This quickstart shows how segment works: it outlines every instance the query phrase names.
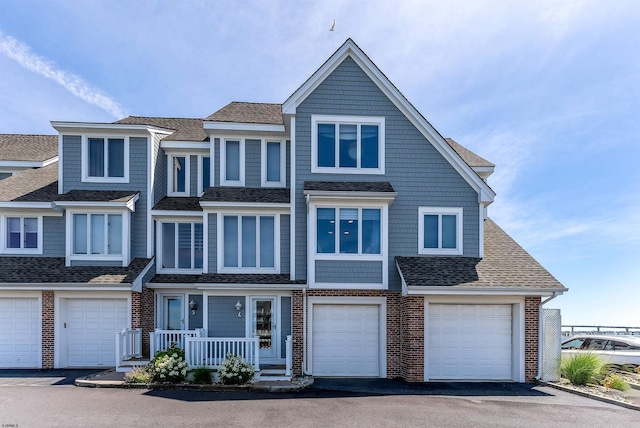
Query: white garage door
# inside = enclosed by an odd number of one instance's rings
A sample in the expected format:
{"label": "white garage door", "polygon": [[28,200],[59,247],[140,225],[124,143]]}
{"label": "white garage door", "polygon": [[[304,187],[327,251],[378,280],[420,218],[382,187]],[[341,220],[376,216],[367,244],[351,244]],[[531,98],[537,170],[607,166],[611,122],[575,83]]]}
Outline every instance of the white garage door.
{"label": "white garage door", "polygon": [[75,367],[115,366],[115,333],[128,326],[128,307],[126,299],[66,299],[66,320],[67,366]]}
{"label": "white garage door", "polygon": [[428,344],[427,374],[430,380],[439,379],[506,380],[513,378],[512,369],[512,305],[443,305],[429,304],[428,335],[425,339]]}
{"label": "white garage door", "polygon": [[40,364],[40,320],[38,298],[0,298],[0,367],[7,368],[38,368]]}
{"label": "white garage door", "polygon": [[341,305],[315,304],[313,308],[312,354],[313,358],[312,367],[314,376],[363,377],[380,377],[379,305]]}

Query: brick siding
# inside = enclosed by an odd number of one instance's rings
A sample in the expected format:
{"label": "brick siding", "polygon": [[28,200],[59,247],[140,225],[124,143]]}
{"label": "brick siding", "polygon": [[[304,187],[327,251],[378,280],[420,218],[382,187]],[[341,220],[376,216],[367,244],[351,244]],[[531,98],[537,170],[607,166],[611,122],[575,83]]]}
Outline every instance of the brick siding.
{"label": "brick siding", "polygon": [[54,367],[54,308],[55,296],[53,291],[42,291],[42,324],[41,328],[42,334],[42,343],[41,347],[42,357],[42,369],[49,369]]}
{"label": "brick siding", "polygon": [[[150,289],[144,286],[141,293],[131,293],[139,295],[139,324],[134,325],[131,326],[134,328],[142,328],[142,352],[145,357],[150,357],[150,333],[155,329],[154,300],[154,293],[153,289]],[[133,299],[132,295],[132,324],[133,324],[133,312],[134,310]]]}
{"label": "brick siding", "polygon": [[424,381],[424,348],[425,344],[424,321],[424,307],[425,305],[423,296],[404,296],[401,298],[400,311],[400,316],[401,322],[400,326],[401,344],[401,377],[407,381],[412,382],[420,382]]}
{"label": "brick siding", "polygon": [[541,299],[540,297],[526,297],[525,300],[525,382],[530,383],[534,383],[538,372],[538,362],[539,330],[539,306]]}

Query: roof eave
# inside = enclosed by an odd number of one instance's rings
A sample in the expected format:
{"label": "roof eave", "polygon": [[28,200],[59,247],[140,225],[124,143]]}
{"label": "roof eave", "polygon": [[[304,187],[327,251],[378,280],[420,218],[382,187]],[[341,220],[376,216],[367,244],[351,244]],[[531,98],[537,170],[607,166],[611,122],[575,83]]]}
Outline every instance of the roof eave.
{"label": "roof eave", "polygon": [[169,135],[175,132],[175,130],[155,126],[132,124],[110,123],[80,122],[73,122],[51,121],[51,124],[53,128],[62,133],[73,131],[84,132],[105,131],[125,131],[142,133],[149,132],[163,133]]}
{"label": "roof eave", "polygon": [[205,130],[220,131],[248,131],[271,132],[276,132],[285,133],[285,124],[271,124],[253,123],[231,122],[203,121],[203,127]]}
{"label": "roof eave", "polygon": [[406,294],[411,295],[467,295],[476,296],[480,295],[487,296],[515,295],[520,296],[538,296],[543,297],[562,294],[569,290],[563,287],[553,288],[513,287],[497,287],[461,286],[406,286]]}

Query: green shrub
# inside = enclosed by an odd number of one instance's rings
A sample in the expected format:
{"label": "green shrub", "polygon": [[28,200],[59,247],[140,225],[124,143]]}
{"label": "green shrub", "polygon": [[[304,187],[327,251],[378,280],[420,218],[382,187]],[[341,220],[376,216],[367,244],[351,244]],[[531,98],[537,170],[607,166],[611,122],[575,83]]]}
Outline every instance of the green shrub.
{"label": "green shrub", "polygon": [[253,377],[255,372],[252,366],[248,362],[243,361],[241,357],[229,353],[218,370],[219,379],[223,384],[232,385],[240,385],[249,382]]}
{"label": "green shrub", "polygon": [[635,372],[638,374],[640,374],[640,365],[638,365],[637,367],[636,365]]}
{"label": "green shrub", "polygon": [[616,374],[610,374],[606,376],[602,382],[602,384],[605,388],[618,390],[621,391],[625,391],[629,389],[629,386],[625,380]]}
{"label": "green shrub", "polygon": [[151,363],[154,381],[173,383],[177,383],[184,382],[187,372],[187,364],[185,360],[185,354],[183,350],[177,347],[173,342],[167,351],[157,351]]}
{"label": "green shrub", "polygon": [[212,375],[211,370],[206,367],[199,367],[193,370],[193,384],[201,384],[206,385],[212,383]]}
{"label": "green shrub", "polygon": [[578,354],[562,358],[561,366],[560,368],[561,376],[567,378],[573,385],[585,385],[597,374],[598,374],[603,364],[600,358],[596,355],[588,353]]}
{"label": "green shrub", "polygon": [[150,366],[141,366],[133,368],[130,372],[125,373],[125,382],[135,384],[146,384],[151,383],[153,379],[153,375],[150,371]]}

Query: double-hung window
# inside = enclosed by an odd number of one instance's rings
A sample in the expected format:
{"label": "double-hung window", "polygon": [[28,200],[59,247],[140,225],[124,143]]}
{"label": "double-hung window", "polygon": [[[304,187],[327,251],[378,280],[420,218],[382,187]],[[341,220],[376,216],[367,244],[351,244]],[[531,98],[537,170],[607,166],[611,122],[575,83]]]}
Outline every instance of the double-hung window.
{"label": "double-hung window", "polygon": [[82,169],[83,181],[102,182],[100,181],[113,182],[128,182],[129,168],[129,137],[96,137],[90,136],[83,138],[82,149]]}
{"label": "double-hung window", "polygon": [[462,242],[463,242],[462,235],[463,212],[462,208],[434,207],[419,207],[418,230],[418,254],[424,254],[459,255],[463,253]]}
{"label": "double-hung window", "polygon": [[198,194],[201,195],[210,187],[211,181],[211,167],[210,156],[206,156],[200,155],[198,158],[198,174],[199,178],[198,185]]}
{"label": "double-hung window", "polygon": [[275,273],[279,272],[279,215],[242,215],[219,214],[219,231],[222,237],[219,248],[219,270],[223,272],[268,272]]}
{"label": "double-hung window", "polygon": [[4,235],[4,240],[3,245],[5,252],[11,253],[12,252],[21,253],[40,254],[42,251],[42,217],[34,217],[6,216],[3,221]]}
{"label": "double-hung window", "polygon": [[312,172],[327,173],[384,174],[385,118],[380,117],[332,116],[312,115]]}
{"label": "double-hung window", "polygon": [[244,139],[238,138],[221,138],[221,153],[220,172],[221,178],[220,180],[221,186],[244,186],[245,176],[244,170],[245,168],[245,143]]}
{"label": "double-hung window", "polygon": [[162,222],[160,233],[160,256],[159,271],[164,272],[183,270],[202,271],[203,265],[203,223],[179,222]]}
{"label": "double-hung window", "polygon": [[262,140],[261,147],[261,181],[263,187],[283,187],[286,185],[285,150],[286,145],[285,145],[284,141],[278,141]]}
{"label": "double-hung window", "polygon": [[123,214],[85,213],[73,213],[73,226],[72,255],[103,256],[116,256],[121,257],[123,253]]}
{"label": "double-hung window", "polygon": [[381,255],[381,208],[330,208],[318,207],[316,213],[316,254],[326,254]]}
{"label": "double-hung window", "polygon": [[169,165],[168,190],[168,196],[189,196],[190,192],[190,155],[185,155],[172,154],[168,156]]}

